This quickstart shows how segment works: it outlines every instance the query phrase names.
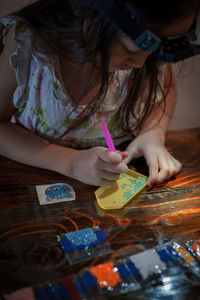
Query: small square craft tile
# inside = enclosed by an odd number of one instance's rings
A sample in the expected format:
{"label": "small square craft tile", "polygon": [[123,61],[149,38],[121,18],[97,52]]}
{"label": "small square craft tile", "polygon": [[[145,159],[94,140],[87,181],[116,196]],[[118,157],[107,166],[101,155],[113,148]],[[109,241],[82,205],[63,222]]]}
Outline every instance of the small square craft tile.
{"label": "small square craft tile", "polygon": [[60,244],[62,245],[65,252],[70,252],[76,250],[84,249],[87,247],[93,247],[100,243],[98,240],[96,235],[94,231],[90,228],[86,228],[86,229],[79,230],[77,231],[71,232],[64,234],[65,238],[60,240]]}
{"label": "small square craft tile", "polygon": [[145,280],[152,276],[153,275],[159,274],[167,268],[166,264],[160,259],[160,257],[154,249],[150,249],[143,252],[141,252],[131,256],[130,257],[131,262],[133,263],[140,272],[140,273],[142,276],[143,280]]}
{"label": "small square craft tile", "polygon": [[122,281],[117,270],[114,269],[114,265],[113,262],[107,262],[109,263],[105,263],[94,266],[90,268],[90,271],[94,277],[96,277],[99,284],[101,288],[114,287],[119,283]]}
{"label": "small square craft tile", "polygon": [[100,256],[105,255],[112,252],[110,245],[106,240],[106,238],[102,230],[101,231],[97,225],[94,230],[91,228],[87,228],[67,233],[58,236],[58,240],[70,264],[75,264],[85,260],[91,259],[91,258]]}
{"label": "small square craft tile", "polygon": [[122,174],[118,180],[114,183],[110,185],[106,185],[102,186],[97,190],[96,189],[95,195],[98,203],[100,207],[106,210],[117,209],[119,209],[126,205],[127,203],[143,189],[144,189],[147,184],[147,177],[141,174],[130,169],[126,173]]}
{"label": "small square craft tile", "polygon": [[37,185],[36,188],[40,204],[42,205],[51,204],[62,202],[72,201],[75,200],[75,192],[73,188],[69,185],[65,183],[55,183],[57,184],[43,185]]}

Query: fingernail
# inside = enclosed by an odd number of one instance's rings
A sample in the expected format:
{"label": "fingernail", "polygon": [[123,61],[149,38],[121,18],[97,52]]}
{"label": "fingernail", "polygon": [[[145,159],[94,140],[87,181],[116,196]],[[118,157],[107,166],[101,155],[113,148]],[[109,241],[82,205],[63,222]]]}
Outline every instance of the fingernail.
{"label": "fingernail", "polygon": [[150,181],[149,186],[150,187],[151,187],[156,183],[154,181]]}
{"label": "fingernail", "polygon": [[122,151],[124,152],[121,152],[122,159],[127,158],[129,155],[130,154],[126,151]]}

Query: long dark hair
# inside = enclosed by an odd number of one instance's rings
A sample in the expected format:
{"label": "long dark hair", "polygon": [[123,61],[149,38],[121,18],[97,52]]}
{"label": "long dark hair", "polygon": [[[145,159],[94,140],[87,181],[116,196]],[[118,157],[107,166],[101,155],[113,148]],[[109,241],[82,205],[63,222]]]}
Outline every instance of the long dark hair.
{"label": "long dark hair", "polygon": [[[62,50],[68,60],[83,66],[86,62],[90,67],[87,80],[87,85],[74,106],[76,107],[92,82],[100,80],[100,85],[97,93],[86,108],[72,124],[67,131],[69,131],[77,127],[85,120],[100,108],[109,86],[110,78],[108,71],[108,66],[110,59],[110,54],[113,41],[121,34],[120,29],[96,7],[95,2],[105,0],[40,0],[14,13],[25,19],[36,29],[38,33],[50,46],[52,51],[56,52]],[[156,95],[159,84],[158,77],[158,71],[159,63],[155,60],[153,55],[150,55],[142,68],[132,70],[129,75],[126,82],[128,89],[127,96],[120,109],[120,113],[121,125],[126,132],[135,129],[140,129],[142,124],[151,112],[156,102]],[[184,18],[199,9],[199,0],[170,0],[166,1],[154,0],[149,1],[143,0],[125,0],[120,2],[128,4],[133,8],[137,15],[143,22],[150,23],[161,22],[165,24],[173,20]],[[139,118],[134,109],[140,105],[141,94],[143,94],[143,108]],[[100,59],[101,70],[99,75],[95,77],[93,70],[96,70],[97,58]],[[131,114],[137,121],[134,128],[130,128],[129,119]],[[145,86],[147,89],[147,93],[142,93]]]}

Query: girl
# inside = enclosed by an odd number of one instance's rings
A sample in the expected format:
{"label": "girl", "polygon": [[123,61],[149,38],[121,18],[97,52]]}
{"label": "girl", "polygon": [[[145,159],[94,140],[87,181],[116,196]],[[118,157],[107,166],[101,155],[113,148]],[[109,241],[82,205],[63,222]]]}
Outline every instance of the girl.
{"label": "girl", "polygon": [[[144,156],[149,168],[149,186],[162,182],[180,171],[181,165],[167,150],[164,145],[166,132],[175,104],[175,88],[169,65],[158,62],[151,47],[146,51],[140,48],[134,40],[134,31],[139,24],[153,32],[156,42],[161,38],[167,38],[187,33],[193,23],[199,8],[198,0],[149,1],[135,0],[130,1],[76,0],[40,0],[6,18],[2,18],[2,39],[3,47],[0,59],[0,123],[0,154],[26,164],[55,171],[78,180],[87,184],[96,185],[108,184],[119,178],[120,174],[127,171],[127,164],[134,158]],[[130,141],[126,151],[113,153],[106,148],[100,125],[102,121],[107,123],[116,147],[125,141]],[[127,20],[133,23],[125,28]]]}

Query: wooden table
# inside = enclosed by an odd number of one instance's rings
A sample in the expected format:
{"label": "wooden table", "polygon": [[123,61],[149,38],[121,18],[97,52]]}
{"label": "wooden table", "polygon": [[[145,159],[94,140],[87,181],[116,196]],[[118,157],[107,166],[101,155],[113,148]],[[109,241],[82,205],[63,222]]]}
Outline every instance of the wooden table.
{"label": "wooden table", "polygon": [[[83,267],[95,262],[83,263],[76,267],[70,267],[64,259],[63,253],[58,246],[56,236],[61,233],[98,225],[101,229],[114,227],[118,228],[110,239],[111,247],[116,250],[115,256],[120,249],[126,249],[127,245],[135,247],[140,243],[147,248],[154,247],[160,243],[169,241],[174,238],[187,237],[200,241],[200,128],[187,130],[172,131],[168,133],[167,144],[169,151],[182,162],[183,166],[181,173],[164,184],[147,190],[145,194],[133,201],[121,211],[104,211],[96,205],[94,194],[96,188],[81,183],[53,172],[23,165],[0,156],[0,294],[13,290],[47,281],[52,281],[69,274],[73,274]],[[71,202],[40,206],[38,199],[35,186],[41,184],[51,184],[63,181],[73,186],[76,192],[76,200]],[[138,160],[135,164],[137,171],[145,173],[147,170],[143,160]]]}

